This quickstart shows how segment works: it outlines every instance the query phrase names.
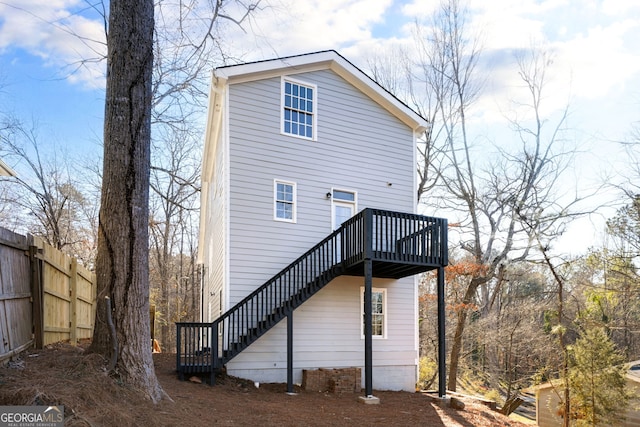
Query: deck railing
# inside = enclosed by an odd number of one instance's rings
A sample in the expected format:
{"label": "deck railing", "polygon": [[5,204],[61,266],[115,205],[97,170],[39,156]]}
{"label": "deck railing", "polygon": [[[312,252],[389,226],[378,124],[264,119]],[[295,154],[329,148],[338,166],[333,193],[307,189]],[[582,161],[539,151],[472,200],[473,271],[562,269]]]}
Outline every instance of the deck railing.
{"label": "deck railing", "polygon": [[424,271],[447,263],[447,220],[419,215],[372,209],[365,209],[345,222],[336,230],[222,315],[211,323],[177,323],[177,368],[181,376],[185,373],[202,373],[199,367],[189,368],[189,364],[198,366],[211,362],[211,371],[225,364],[337,276],[345,273],[368,258],[378,262],[405,264],[422,267]]}

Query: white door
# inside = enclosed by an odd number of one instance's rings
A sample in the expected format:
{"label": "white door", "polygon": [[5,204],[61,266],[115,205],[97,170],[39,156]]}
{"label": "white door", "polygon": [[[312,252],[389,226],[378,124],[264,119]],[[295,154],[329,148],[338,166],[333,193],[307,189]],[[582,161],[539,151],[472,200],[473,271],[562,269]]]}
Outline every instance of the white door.
{"label": "white door", "polygon": [[332,195],[332,229],[335,230],[344,222],[350,218],[355,214],[357,201],[356,198],[356,192],[346,190],[332,189],[331,193]]}
{"label": "white door", "polygon": [[338,228],[347,220],[353,216],[355,212],[355,208],[354,204],[339,202],[334,201],[333,206],[333,228],[334,230]]}
{"label": "white door", "polygon": [[[332,229],[335,230],[339,228],[342,224],[356,214],[356,193],[351,191],[332,189]],[[339,244],[336,253],[336,262],[340,262],[342,252]],[[342,242],[341,236],[338,236],[338,242]]]}

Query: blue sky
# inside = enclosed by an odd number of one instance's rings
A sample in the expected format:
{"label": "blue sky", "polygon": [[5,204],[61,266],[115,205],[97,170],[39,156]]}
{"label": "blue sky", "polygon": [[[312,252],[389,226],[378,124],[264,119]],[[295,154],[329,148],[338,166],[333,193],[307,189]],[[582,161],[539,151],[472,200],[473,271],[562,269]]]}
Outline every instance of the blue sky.
{"label": "blue sky", "polygon": [[[509,139],[504,114],[510,107],[510,101],[522,95],[513,53],[535,44],[545,46],[556,54],[549,70],[550,89],[545,112],[551,118],[569,101],[571,105],[570,125],[573,136],[585,152],[576,167],[586,178],[601,174],[600,168],[619,169],[625,160],[615,155],[619,148],[612,141],[627,138],[632,123],[640,118],[640,0],[469,0],[470,26],[482,41],[485,60],[482,64],[485,80],[483,94],[473,108],[471,122],[478,141],[491,141],[500,145],[501,138]],[[32,117],[38,121],[43,143],[53,142],[83,156],[99,151],[104,103],[103,64],[91,63],[78,68],[81,58],[95,58],[104,54],[104,25],[98,13],[85,0],[0,0],[0,108],[28,119]],[[431,0],[402,1],[382,0],[262,0],[263,10],[242,31],[232,25],[226,26],[225,37],[229,52],[248,61],[334,48],[364,70],[371,55],[410,45],[414,21],[426,19],[438,3]]]}
{"label": "blue sky", "polygon": [[87,9],[87,3],[80,0],[69,1],[63,0],[48,1],[32,0],[0,1],[0,109],[14,114],[26,121],[35,121],[43,144],[53,143],[72,152],[97,152],[102,134],[102,120],[104,108],[104,84],[102,66],[78,67],[81,58],[91,59],[100,55],[100,50],[104,51],[103,27],[96,14]]}
{"label": "blue sky", "polygon": [[[483,42],[484,55],[488,60],[486,94],[478,105],[478,114],[485,122],[500,121],[501,103],[517,83],[512,52],[528,47],[532,41],[545,44],[557,54],[552,70],[558,107],[570,99],[577,118],[584,121],[575,125],[594,135],[607,135],[613,139],[622,137],[628,124],[638,117],[640,96],[640,2],[629,0],[538,0],[508,1],[471,0],[467,3],[472,13],[470,23]],[[0,106],[23,115],[36,117],[69,144],[82,144],[100,134],[103,100],[103,64],[91,64],[76,71],[78,60],[104,55],[104,32],[102,18],[83,0],[0,0],[0,77],[4,83]],[[348,0],[322,0],[306,2],[287,0],[262,1],[267,6],[247,27],[247,34],[228,25],[227,43],[237,56],[250,60],[334,48],[364,69],[369,56],[409,42],[414,19],[425,19],[437,5],[435,1]],[[70,33],[81,35],[83,40]]]}

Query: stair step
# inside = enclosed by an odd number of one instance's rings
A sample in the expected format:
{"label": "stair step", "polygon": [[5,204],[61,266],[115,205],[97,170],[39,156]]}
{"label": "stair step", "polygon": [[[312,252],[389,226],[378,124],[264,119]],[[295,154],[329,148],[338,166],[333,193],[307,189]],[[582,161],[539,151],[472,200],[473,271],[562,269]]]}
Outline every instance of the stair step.
{"label": "stair step", "polygon": [[254,327],[244,331],[244,334],[236,337],[234,342],[229,344],[227,349],[218,353],[220,357],[214,362],[212,361],[213,369],[217,371],[223,368],[225,364],[245,349],[278,323],[286,317],[288,313],[298,307],[335,277],[340,274],[340,268],[333,268],[322,273],[315,279],[309,282],[295,294],[291,295],[285,300],[268,315],[262,320],[257,323]]}

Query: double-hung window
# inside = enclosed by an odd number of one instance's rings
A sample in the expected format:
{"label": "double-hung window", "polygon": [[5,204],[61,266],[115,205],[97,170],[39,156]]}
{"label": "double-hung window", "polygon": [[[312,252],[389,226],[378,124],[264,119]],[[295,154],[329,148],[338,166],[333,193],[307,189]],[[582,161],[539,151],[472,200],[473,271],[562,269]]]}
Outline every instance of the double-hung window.
{"label": "double-hung window", "polygon": [[[384,289],[372,288],[372,336],[375,338],[386,338],[386,290]],[[361,287],[361,303],[362,311],[361,334],[363,338],[365,331],[364,292],[364,287]]]}
{"label": "double-hung window", "polygon": [[316,110],[315,103],[316,86],[289,79],[282,79],[282,133],[313,140],[315,139]]}
{"label": "double-hung window", "polygon": [[278,180],[274,180],[274,219],[279,221],[294,222],[296,221],[296,183]]}

